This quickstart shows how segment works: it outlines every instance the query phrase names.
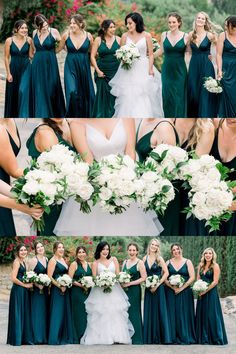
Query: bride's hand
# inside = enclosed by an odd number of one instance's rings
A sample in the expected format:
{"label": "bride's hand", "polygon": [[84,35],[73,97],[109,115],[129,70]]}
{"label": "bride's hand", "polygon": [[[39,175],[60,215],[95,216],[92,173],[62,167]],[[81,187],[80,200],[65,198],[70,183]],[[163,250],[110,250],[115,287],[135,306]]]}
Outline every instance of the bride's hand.
{"label": "bride's hand", "polygon": [[153,69],[149,69],[149,75],[154,76],[154,70]]}
{"label": "bride's hand", "polygon": [[124,288],[125,288],[129,287],[129,283],[121,283],[121,287]]}

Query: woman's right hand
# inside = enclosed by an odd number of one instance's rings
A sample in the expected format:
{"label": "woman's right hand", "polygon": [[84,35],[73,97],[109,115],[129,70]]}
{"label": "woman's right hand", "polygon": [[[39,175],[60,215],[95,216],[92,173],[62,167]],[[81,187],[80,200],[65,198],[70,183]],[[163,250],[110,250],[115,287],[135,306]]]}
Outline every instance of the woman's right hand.
{"label": "woman's right hand", "polygon": [[65,292],[67,288],[65,286],[61,286],[60,288],[63,293]]}
{"label": "woman's right hand", "polygon": [[100,70],[98,71],[97,72],[98,77],[103,78],[105,77],[105,74]]}
{"label": "woman's right hand", "polygon": [[13,82],[13,78],[11,74],[8,74],[7,77],[7,81],[9,82]]}
{"label": "woman's right hand", "polygon": [[223,75],[221,70],[218,70],[217,79],[220,80],[222,79]]}
{"label": "woman's right hand", "polygon": [[26,283],[25,285],[24,283],[24,287],[28,289],[33,288],[33,284],[31,283]]}
{"label": "woman's right hand", "polygon": [[41,216],[42,217],[44,210],[38,205],[33,206],[35,207],[30,207],[26,205],[22,205],[21,211],[29,215],[36,220],[40,220]]}

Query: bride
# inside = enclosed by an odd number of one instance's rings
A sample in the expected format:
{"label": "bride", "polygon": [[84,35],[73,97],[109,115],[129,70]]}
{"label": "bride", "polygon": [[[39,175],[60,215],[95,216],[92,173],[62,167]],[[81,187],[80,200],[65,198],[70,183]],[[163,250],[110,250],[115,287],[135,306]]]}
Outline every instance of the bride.
{"label": "bride", "polygon": [[138,49],[140,54],[140,58],[136,59],[130,70],[125,70],[120,66],[116,74],[109,83],[111,87],[111,94],[116,97],[115,104],[115,112],[113,117],[128,117],[139,118],[162,117],[164,116],[162,105],[162,95],[161,76],[159,72],[153,65],[154,61],[152,38],[150,34],[144,31],[144,24],[142,16],[138,13],[133,12],[126,16],[125,21],[128,31],[122,35],[121,42],[121,46],[128,44],[135,44]]}
{"label": "bride", "polygon": [[[128,298],[124,291],[118,283],[116,283],[113,288],[111,293],[104,293],[102,288],[94,287],[91,291],[88,298],[85,302],[85,306],[87,314],[87,327],[80,343],[86,345],[123,343],[124,344],[132,344],[131,338],[134,334],[134,330],[128,315],[128,309],[130,305],[128,301]],[[103,241],[98,244],[95,253],[95,260],[92,266],[92,270],[93,276],[98,275],[105,270],[108,270],[113,273],[119,274],[119,265],[117,260],[115,257],[111,257],[110,252],[110,247],[108,243]]]}
{"label": "bride", "polygon": [[[134,203],[121,214],[112,215],[102,210],[98,204],[92,207],[91,213],[87,214],[80,211],[80,205],[71,198],[63,205],[61,213],[54,230],[55,234],[61,236],[69,235],[74,236],[86,235],[93,236],[158,236],[163,229],[157,218],[155,213],[149,212],[146,213]],[[98,161],[103,157],[110,154],[126,154],[135,160],[135,124],[134,119],[120,119],[90,118],[86,119],[74,119],[71,124],[71,129],[73,144],[78,152],[86,162],[91,163],[94,159]]]}

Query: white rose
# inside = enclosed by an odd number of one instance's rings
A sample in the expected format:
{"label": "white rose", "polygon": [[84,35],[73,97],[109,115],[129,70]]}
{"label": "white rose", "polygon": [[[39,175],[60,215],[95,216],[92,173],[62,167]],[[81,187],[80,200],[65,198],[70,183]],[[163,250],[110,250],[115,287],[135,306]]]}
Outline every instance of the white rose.
{"label": "white rose", "polygon": [[110,199],[112,196],[112,190],[108,189],[110,188],[103,187],[100,189],[99,196],[102,201],[106,201]]}

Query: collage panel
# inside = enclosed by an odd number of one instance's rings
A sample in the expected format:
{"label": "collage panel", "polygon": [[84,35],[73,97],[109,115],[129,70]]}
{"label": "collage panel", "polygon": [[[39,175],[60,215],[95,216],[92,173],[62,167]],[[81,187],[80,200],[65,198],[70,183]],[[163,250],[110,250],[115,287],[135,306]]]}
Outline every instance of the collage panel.
{"label": "collage panel", "polygon": [[235,295],[235,237],[162,237],[158,238],[146,237],[86,237],[21,237],[0,239],[0,274],[1,352],[7,353],[9,348],[6,343],[16,346],[24,345],[28,352],[36,351],[43,347],[44,353],[57,351],[68,343],[71,351],[78,350],[78,343],[86,353],[88,347],[95,353],[96,345],[106,352],[108,344],[112,344],[110,352],[123,352],[133,353],[142,348],[142,353],[150,353],[154,348],[165,353],[175,352],[180,353],[183,349],[182,345],[188,345],[188,353],[210,353],[214,346],[214,352],[218,352],[220,345],[226,353],[231,353],[236,342],[235,331],[236,302]]}

